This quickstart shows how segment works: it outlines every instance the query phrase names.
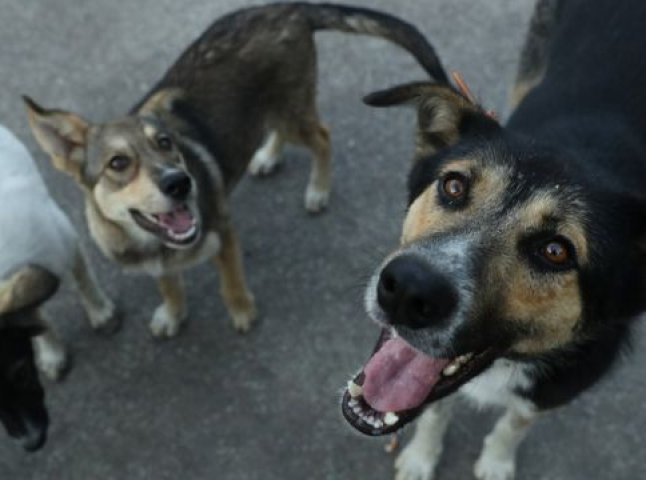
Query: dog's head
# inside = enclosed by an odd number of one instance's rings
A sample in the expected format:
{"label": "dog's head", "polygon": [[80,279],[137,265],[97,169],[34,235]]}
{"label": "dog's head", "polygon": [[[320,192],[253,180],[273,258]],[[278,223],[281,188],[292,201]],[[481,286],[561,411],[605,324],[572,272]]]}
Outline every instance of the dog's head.
{"label": "dog's head", "polygon": [[598,186],[598,172],[587,174],[568,153],[540,146],[510,133],[478,107],[450,87],[433,84],[413,84],[370,95],[366,102],[377,106],[413,102],[418,108],[417,156],[409,178],[409,206],[403,224],[400,246],[383,261],[370,281],[364,298],[368,314],[384,328],[373,356],[344,393],[343,412],[350,423],[366,434],[377,435],[394,431],[418,415],[426,404],[449,394],[487,369],[497,357],[534,359],[571,347],[613,322],[630,319],[643,310],[644,260],[642,240],[643,212],[619,189]]}
{"label": "dog's head", "polygon": [[55,167],[72,176],[86,191],[104,218],[119,225],[129,236],[143,246],[161,244],[178,249],[193,246],[201,237],[201,220],[197,201],[198,195],[196,182],[188,168],[184,154],[174,133],[156,113],[163,105],[173,101],[172,94],[164,93],[163,98],[155,97],[134,114],[108,123],[92,124],[73,113],[43,108],[25,96],[31,128],[37,141],[51,157]]}
{"label": "dog's head", "polygon": [[34,451],[42,447],[46,440],[49,421],[44,399],[44,392],[39,380],[32,345],[32,338],[43,331],[37,312],[37,307],[55,293],[59,283],[58,278],[46,270],[35,266],[24,266],[0,283],[0,420],[10,436],[17,439],[27,451]]}

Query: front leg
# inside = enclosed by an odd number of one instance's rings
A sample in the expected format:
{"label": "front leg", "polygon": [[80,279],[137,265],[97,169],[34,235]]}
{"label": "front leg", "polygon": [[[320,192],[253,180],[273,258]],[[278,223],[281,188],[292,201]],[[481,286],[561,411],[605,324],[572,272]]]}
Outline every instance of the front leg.
{"label": "front leg", "polygon": [[32,343],[34,350],[36,364],[41,373],[51,380],[56,381],[60,380],[66,372],[69,365],[68,357],[64,346],[51,327],[51,323],[42,317],[44,317],[41,313],[42,323],[45,329],[41,334],[33,338]]}
{"label": "front leg", "polygon": [[434,478],[435,470],[440,459],[443,448],[443,438],[452,417],[453,404],[456,400],[452,397],[448,397],[433,404],[425,410],[417,422],[416,430],[413,438],[399,455],[395,463],[396,473],[396,480],[430,480]]}
{"label": "front leg", "polygon": [[107,333],[113,333],[120,327],[120,318],[117,310],[113,302],[108,298],[100,287],[95,277],[93,272],[89,267],[85,254],[79,246],[72,272],[73,279],[90,324],[95,330]]}
{"label": "front leg", "polygon": [[536,417],[536,413],[521,413],[511,406],[499,420],[492,431],[485,439],[483,449],[474,469],[475,476],[480,480],[513,480],[515,473],[515,461],[516,451]]}
{"label": "front leg", "polygon": [[220,288],[222,298],[233,321],[234,328],[242,333],[249,330],[252,322],[256,316],[256,310],[254,298],[246,284],[242,262],[241,251],[236,234],[230,226],[220,232],[221,244],[221,250],[215,258],[215,262],[219,272]]}
{"label": "front leg", "polygon": [[156,308],[150,326],[151,334],[158,338],[166,337],[170,338],[176,336],[179,332],[181,326],[186,317],[185,297],[183,283],[181,275],[177,274],[171,275],[163,275],[157,278],[158,286],[164,302]]}

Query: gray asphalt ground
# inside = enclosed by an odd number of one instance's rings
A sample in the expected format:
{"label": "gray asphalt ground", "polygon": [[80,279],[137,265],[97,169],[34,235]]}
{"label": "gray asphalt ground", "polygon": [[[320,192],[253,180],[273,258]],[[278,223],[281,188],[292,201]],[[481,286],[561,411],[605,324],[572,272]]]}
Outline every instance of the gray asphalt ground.
{"label": "gray asphalt ground", "polygon": [[[63,383],[46,385],[52,421],[49,442],[43,451],[29,456],[0,434],[0,479],[96,480],[173,479],[265,480],[306,479],[393,479],[392,457],[382,451],[386,439],[371,439],[357,434],[343,421],[338,408],[338,389],[367,356],[378,332],[361,310],[362,286],[381,256],[396,243],[405,203],[404,181],[412,148],[413,113],[405,110],[376,111],[362,105],[360,96],[395,83],[425,78],[422,71],[406,53],[381,40],[330,33],[319,34],[320,108],[333,133],[335,184],[329,212],[317,217],[308,217],[301,204],[308,171],[308,153],[289,148],[280,173],[265,180],[245,179],[233,196],[234,213],[244,248],[247,274],[263,316],[253,332],[243,337],[233,332],[217,291],[218,280],[212,265],[204,265],[186,274],[191,322],[179,338],[161,343],[148,336],[147,324],[159,298],[150,278],[125,275],[101,257],[89,239],[83,217],[80,193],[70,180],[54,170],[32,140],[19,95],[26,92],[46,105],[75,110],[94,120],[109,119],[126,111],[162,73],[184,47],[216,17],[248,4],[238,0],[147,0],[131,1],[41,0],[0,0],[0,121],[16,132],[34,153],[52,193],[79,227],[103,285],[125,312],[124,329],[109,339],[91,332],[71,291],[63,290],[48,308],[74,357],[74,368]],[[638,339],[634,354],[609,379],[571,405],[541,420],[519,451],[519,479],[646,479],[643,455],[646,422],[645,341]],[[526,0],[373,0],[353,0],[358,4],[382,9],[414,22],[432,40],[449,68],[460,70],[486,106],[502,111],[533,2]],[[439,469],[439,479],[467,479],[495,413],[475,412],[465,405],[448,433],[446,453]]]}

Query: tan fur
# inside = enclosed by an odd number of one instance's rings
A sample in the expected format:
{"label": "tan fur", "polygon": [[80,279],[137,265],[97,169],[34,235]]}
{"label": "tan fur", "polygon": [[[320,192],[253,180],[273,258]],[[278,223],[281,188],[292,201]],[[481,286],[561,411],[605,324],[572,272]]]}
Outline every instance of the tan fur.
{"label": "tan fur", "polygon": [[147,212],[162,212],[171,208],[171,202],[161,192],[151,177],[149,169],[139,165],[133,173],[127,184],[121,188],[116,188],[108,181],[104,180],[99,182],[93,190],[94,199],[104,215],[112,221],[122,222],[130,219],[129,209],[134,208]]}
{"label": "tan fur", "polygon": [[183,282],[181,276],[177,275],[163,275],[157,279],[158,287],[164,301],[164,304],[171,315],[177,318],[183,318],[186,310],[185,303],[185,298]]}
{"label": "tan fur", "polygon": [[[416,157],[431,155],[437,151],[437,141],[446,146],[455,144],[459,138],[458,126],[460,119],[465,112],[472,111],[477,111],[477,107],[471,103],[465,98],[444,87],[432,85],[427,89],[423,89],[419,94],[421,98],[418,109],[418,120],[419,128],[416,143]],[[429,142],[428,135],[435,137],[435,142]]]}
{"label": "tan fur", "polygon": [[518,79],[516,83],[513,86],[508,98],[508,107],[509,111],[515,110],[522,101],[533,88],[534,88],[542,81],[543,75],[541,75],[527,79]]}
{"label": "tan fur", "polygon": [[[532,270],[524,259],[519,256],[517,249],[518,240],[525,232],[534,230],[553,218],[559,218],[559,232],[572,241],[576,249],[578,262],[583,265],[588,261],[588,248],[580,214],[565,213],[559,210],[559,198],[548,191],[538,193],[523,204],[515,208],[502,220],[492,220],[500,223],[496,235],[497,250],[491,252],[487,267],[487,280],[481,285],[481,293],[491,301],[503,302],[503,317],[515,323],[510,327],[526,332],[523,339],[513,346],[514,351],[521,353],[536,353],[563,345],[573,338],[582,312],[582,302],[579,291],[578,277],[575,271],[550,275],[538,274]],[[470,178],[470,200],[467,207],[457,210],[449,210],[438,203],[438,181],[433,182],[411,205],[404,220],[401,241],[404,246],[429,236],[473,223],[487,222],[486,218],[494,218],[504,192],[514,186],[509,183],[509,173],[502,167],[483,167],[477,160],[463,159],[447,163],[438,176],[451,172],[458,172]]]}
{"label": "tan fur", "polygon": [[230,228],[221,233],[222,246],[219,253],[214,259],[220,275],[220,284],[221,294],[227,307],[233,318],[235,328],[242,331],[247,331],[256,315],[256,311],[253,296],[247,287],[243,271],[240,247],[235,232]]}
{"label": "tan fur", "polygon": [[51,156],[53,165],[59,170],[71,176],[80,182],[81,167],[85,158],[83,150],[86,140],[89,126],[86,121],[76,114],[56,111],[47,112],[39,111],[39,107],[30,99],[26,99],[28,106],[28,119],[33,132],[36,139],[46,152]]}
{"label": "tan fur", "polygon": [[166,88],[156,92],[148,99],[146,101],[138,110],[138,114],[143,115],[150,115],[162,112],[169,111],[172,107],[172,103],[183,96],[181,89],[177,88]]}
{"label": "tan fur", "polygon": [[457,211],[448,211],[438,204],[438,181],[434,182],[411,204],[404,221],[401,239],[401,244],[408,244],[434,233],[443,231],[477,217],[478,212],[495,209],[504,190],[508,187],[507,182],[506,170],[500,167],[492,168],[484,168],[475,160],[463,159],[448,163],[441,171],[445,174],[451,172],[461,173],[471,179],[471,200],[467,208]]}
{"label": "tan fur", "polygon": [[24,308],[32,307],[36,307],[53,295],[58,287],[59,281],[52,273],[40,267],[28,265],[15,272],[11,276],[0,283],[0,314],[8,314]]}

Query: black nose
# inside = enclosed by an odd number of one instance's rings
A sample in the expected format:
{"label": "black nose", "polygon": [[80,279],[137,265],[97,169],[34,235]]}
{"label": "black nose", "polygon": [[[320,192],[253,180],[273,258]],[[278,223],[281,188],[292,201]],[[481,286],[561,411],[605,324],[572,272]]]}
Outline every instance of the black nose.
{"label": "black nose", "polygon": [[422,259],[412,256],[402,255],[393,260],[381,271],[377,292],[377,300],[393,325],[401,325],[416,329],[439,325],[443,320],[447,319],[457,306],[458,296],[456,291],[445,277],[436,271]]}
{"label": "black nose", "polygon": [[185,200],[191,190],[191,179],[185,172],[178,170],[163,173],[159,182],[159,189],[166,195],[175,200]]}

